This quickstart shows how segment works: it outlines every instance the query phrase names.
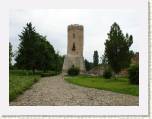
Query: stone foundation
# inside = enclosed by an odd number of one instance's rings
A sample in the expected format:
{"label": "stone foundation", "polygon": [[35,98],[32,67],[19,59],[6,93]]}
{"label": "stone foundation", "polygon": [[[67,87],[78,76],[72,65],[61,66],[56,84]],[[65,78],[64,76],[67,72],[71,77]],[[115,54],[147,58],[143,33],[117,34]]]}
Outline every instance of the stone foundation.
{"label": "stone foundation", "polygon": [[85,72],[84,58],[83,57],[75,56],[67,56],[69,55],[65,56],[63,67],[63,74],[66,75],[69,68],[73,67],[71,66],[73,65],[78,68],[80,69],[80,74],[84,74]]}

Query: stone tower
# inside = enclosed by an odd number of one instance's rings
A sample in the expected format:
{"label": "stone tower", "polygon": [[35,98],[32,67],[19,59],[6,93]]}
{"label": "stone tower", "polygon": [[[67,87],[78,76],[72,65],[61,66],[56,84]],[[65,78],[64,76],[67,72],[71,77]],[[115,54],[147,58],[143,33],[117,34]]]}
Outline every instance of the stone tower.
{"label": "stone tower", "polygon": [[67,55],[65,57],[63,67],[63,73],[66,74],[67,74],[68,69],[72,67],[73,64],[74,66],[79,68],[80,70],[80,74],[83,74],[85,72],[85,68],[83,54],[83,27],[82,25],[74,24],[73,25],[69,25],[68,28],[68,40],[67,51]]}

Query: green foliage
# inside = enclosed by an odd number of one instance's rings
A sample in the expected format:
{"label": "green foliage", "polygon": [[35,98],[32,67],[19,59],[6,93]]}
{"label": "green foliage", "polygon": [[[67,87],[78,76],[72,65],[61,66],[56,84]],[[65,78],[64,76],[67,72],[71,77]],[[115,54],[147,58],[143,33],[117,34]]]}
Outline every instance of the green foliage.
{"label": "green foliage", "polygon": [[61,56],[57,53],[55,53],[54,47],[47,41],[46,36],[43,36],[41,35],[35,31],[35,27],[32,26],[32,23],[27,23],[26,27],[24,27],[24,29],[19,36],[20,40],[20,42],[17,55],[15,61],[16,59],[16,63],[15,66],[20,69],[33,70],[33,73],[35,73],[35,70],[42,70],[45,72],[49,70],[53,70],[60,71],[63,63],[63,57]]}
{"label": "green foliage", "polygon": [[79,68],[73,66],[75,65],[72,65],[72,66],[68,71],[68,75],[73,76],[79,75],[80,70],[79,69]]}
{"label": "green foliage", "polygon": [[136,96],[140,95],[139,94],[139,86],[137,85],[133,85],[128,83],[128,79],[126,78],[119,78],[116,80],[114,79],[108,80],[101,77],[85,76],[76,76],[74,77],[65,77],[65,80],[71,83],[86,87],[99,89],[104,90],[105,90],[121,93],[128,94]]}
{"label": "green foliage", "polygon": [[17,96],[21,94],[26,90],[28,89],[41,78],[40,77],[39,75],[33,75],[32,72],[28,71],[16,70],[18,71],[12,70],[14,71],[10,71],[9,80],[9,99],[10,101],[14,100]]}
{"label": "green foliage", "polygon": [[86,71],[88,71],[93,68],[93,63],[89,62],[86,58],[85,60],[85,65]]}
{"label": "green foliage", "polygon": [[35,44],[37,40],[37,34],[34,27],[33,28],[31,23],[28,24],[27,22],[27,25],[21,33],[21,35],[19,35],[20,44],[19,44],[17,56],[15,60],[16,60],[16,64],[18,68],[28,69],[32,69],[35,70],[36,63],[35,59],[36,61],[35,54],[36,56],[35,49],[36,48]]}
{"label": "green foliage", "polygon": [[13,54],[12,49],[12,45],[9,41],[9,66],[11,69],[12,65],[12,60]]}
{"label": "green foliage", "polygon": [[35,59],[36,63],[35,61],[36,69],[40,70],[47,71],[50,69],[53,70],[50,68],[54,67],[55,57],[55,52],[53,46],[47,41],[45,37],[41,37],[39,40],[38,42],[37,40],[37,48],[35,50],[37,51]]}
{"label": "green foliage", "polygon": [[55,54],[55,69],[56,73],[61,73],[63,65],[64,60],[64,56],[60,56],[58,52]]}
{"label": "green foliage", "polygon": [[127,35],[129,34],[124,35],[121,30],[118,24],[116,23],[114,23],[111,27],[111,29],[109,33],[108,34],[108,38],[105,43],[105,56],[107,59],[108,63],[111,67],[115,73],[119,73],[121,70],[122,69],[128,67],[131,61],[131,54],[129,50],[129,49],[133,42],[133,39],[132,35]]}
{"label": "green foliage", "polygon": [[99,62],[99,58],[98,51],[94,51],[93,58],[93,62],[94,66],[97,66]]}
{"label": "green foliage", "polygon": [[105,71],[104,69],[103,76],[105,79],[110,79],[112,76],[112,71],[110,69],[106,69]]}
{"label": "green foliage", "polygon": [[140,65],[134,64],[130,66],[128,70],[129,78],[129,82],[132,84],[139,84],[139,66]]}
{"label": "green foliage", "polygon": [[106,54],[102,55],[101,60],[102,63],[100,63],[104,66],[108,64],[108,60],[106,56],[104,55]]}

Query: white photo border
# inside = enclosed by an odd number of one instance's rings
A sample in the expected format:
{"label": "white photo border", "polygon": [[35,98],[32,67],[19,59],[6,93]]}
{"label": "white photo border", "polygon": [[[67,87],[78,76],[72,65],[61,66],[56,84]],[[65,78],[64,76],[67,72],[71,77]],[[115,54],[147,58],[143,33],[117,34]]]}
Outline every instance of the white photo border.
{"label": "white photo border", "polygon": [[[57,0],[55,1],[47,0],[47,2],[35,0],[29,0],[23,1],[15,0],[9,1],[9,4],[7,4],[8,1],[6,0],[3,6],[1,8],[0,13],[2,13],[2,16],[0,25],[3,30],[4,31],[0,31],[1,36],[0,51],[1,56],[0,69],[1,74],[0,75],[0,98],[1,96],[0,103],[1,107],[0,112],[3,115],[56,115],[65,116],[69,115],[74,116],[90,115],[99,116],[99,115],[106,116],[131,115],[142,116],[146,116],[149,114],[148,107],[148,71],[148,0],[127,0],[129,1],[117,0],[114,1],[110,0],[82,0],[73,1],[69,0],[63,0],[65,1]],[[116,9],[120,8],[123,9],[136,9],[140,11],[138,12],[143,12],[144,16],[141,16],[141,24],[142,28],[139,33],[140,37],[145,39],[140,39],[139,64],[140,69],[139,70],[140,74],[139,75],[140,78],[139,83],[139,106],[9,106],[9,63],[8,61],[9,57],[8,53],[9,49],[9,10],[12,9],[74,9],[107,9],[111,8]]]}

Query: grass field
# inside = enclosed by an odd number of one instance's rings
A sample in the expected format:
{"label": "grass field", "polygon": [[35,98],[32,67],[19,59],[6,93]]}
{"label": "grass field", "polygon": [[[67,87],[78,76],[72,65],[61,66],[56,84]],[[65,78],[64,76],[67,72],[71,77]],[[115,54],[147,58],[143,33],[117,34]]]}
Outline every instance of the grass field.
{"label": "grass field", "polygon": [[128,79],[126,78],[118,78],[117,80],[113,79],[105,79],[101,77],[84,76],[80,76],[68,77],[69,76],[65,77],[65,80],[71,83],[86,87],[99,89],[111,91],[121,93],[133,95],[135,96],[139,96],[139,86],[137,85],[133,85],[128,83]]}
{"label": "grass field", "polygon": [[36,82],[40,79],[40,75],[38,73],[34,75],[33,75],[31,71],[16,70],[12,70],[11,72],[10,70],[9,77],[9,99],[10,101],[15,99],[18,95],[22,94],[26,89],[28,89]]}

